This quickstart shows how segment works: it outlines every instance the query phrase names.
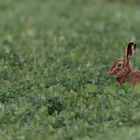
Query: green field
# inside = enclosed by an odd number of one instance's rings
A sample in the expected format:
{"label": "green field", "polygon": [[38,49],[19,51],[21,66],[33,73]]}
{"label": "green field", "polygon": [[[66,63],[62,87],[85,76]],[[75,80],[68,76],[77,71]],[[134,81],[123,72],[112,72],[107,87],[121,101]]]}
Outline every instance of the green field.
{"label": "green field", "polygon": [[111,64],[117,59],[123,57],[125,47],[132,37],[136,38],[138,46],[132,61],[136,68],[140,69],[140,9],[139,5],[133,5],[118,3],[97,4],[92,0],[27,0],[1,0],[0,3],[0,140],[136,140],[140,139],[140,85],[135,87],[128,84],[121,86],[116,83],[114,78],[108,75],[108,70]]}

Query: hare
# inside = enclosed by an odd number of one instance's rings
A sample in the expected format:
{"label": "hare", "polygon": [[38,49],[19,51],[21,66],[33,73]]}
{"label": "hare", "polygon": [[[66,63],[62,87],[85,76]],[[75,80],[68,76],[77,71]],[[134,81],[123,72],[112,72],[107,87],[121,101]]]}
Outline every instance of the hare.
{"label": "hare", "polygon": [[108,73],[110,74],[108,75],[115,75],[116,77],[117,83],[118,81],[121,85],[122,84],[126,82],[128,82],[134,85],[138,83],[140,83],[140,71],[134,69],[131,65],[130,61],[133,55],[136,48],[136,44],[134,42],[130,42],[127,47],[125,51],[124,57],[123,60],[117,60],[110,68]]}

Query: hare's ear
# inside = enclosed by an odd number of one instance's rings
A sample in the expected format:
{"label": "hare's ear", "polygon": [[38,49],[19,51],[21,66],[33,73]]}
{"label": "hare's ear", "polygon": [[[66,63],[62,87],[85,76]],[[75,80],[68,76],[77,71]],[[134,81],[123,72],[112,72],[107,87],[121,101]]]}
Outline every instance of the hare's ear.
{"label": "hare's ear", "polygon": [[125,52],[125,56],[124,57],[125,61],[129,61],[130,59],[133,55],[136,48],[136,44],[134,42],[130,42],[127,47]]}

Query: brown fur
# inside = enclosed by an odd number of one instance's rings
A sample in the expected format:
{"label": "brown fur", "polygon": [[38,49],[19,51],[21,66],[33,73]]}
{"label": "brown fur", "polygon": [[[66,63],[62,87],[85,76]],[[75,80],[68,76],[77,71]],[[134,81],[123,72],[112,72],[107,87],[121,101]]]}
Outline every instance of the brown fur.
{"label": "brown fur", "polygon": [[121,84],[127,82],[131,82],[129,83],[136,85],[134,84],[140,83],[140,71],[136,70],[131,66],[130,61],[130,60],[133,55],[136,48],[136,44],[134,42],[130,42],[128,45],[124,55],[124,59],[122,60],[118,60],[110,67],[109,72],[110,75],[115,75],[116,77],[117,82],[119,82]]}

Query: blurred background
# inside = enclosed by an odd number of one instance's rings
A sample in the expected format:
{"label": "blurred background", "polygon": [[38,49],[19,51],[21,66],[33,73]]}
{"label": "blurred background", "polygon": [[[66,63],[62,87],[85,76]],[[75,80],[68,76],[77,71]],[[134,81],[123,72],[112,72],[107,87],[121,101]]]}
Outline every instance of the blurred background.
{"label": "blurred background", "polygon": [[132,38],[136,38],[137,47],[136,52],[132,59],[132,64],[140,70],[140,0],[0,0],[0,139],[5,140],[35,140],[91,140],[96,139],[111,140],[125,140],[140,139],[140,113],[139,85],[135,90],[129,85],[125,85],[121,87],[117,85],[114,78],[108,75],[108,70],[112,63],[116,60],[123,58],[125,47]]}
{"label": "blurred background", "polygon": [[101,0],[97,1],[95,0],[95,2],[119,2],[127,4],[133,4],[131,3],[135,4],[138,4],[139,2],[139,0]]}

